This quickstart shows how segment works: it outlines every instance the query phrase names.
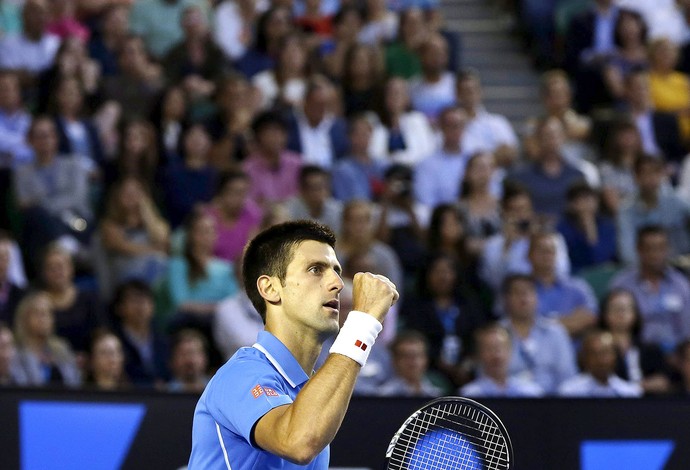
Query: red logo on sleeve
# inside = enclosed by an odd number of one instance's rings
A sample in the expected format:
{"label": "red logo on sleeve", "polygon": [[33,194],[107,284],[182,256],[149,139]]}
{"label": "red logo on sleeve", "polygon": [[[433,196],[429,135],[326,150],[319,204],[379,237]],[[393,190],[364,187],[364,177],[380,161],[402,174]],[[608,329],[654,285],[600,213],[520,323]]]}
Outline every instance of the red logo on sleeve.
{"label": "red logo on sleeve", "polygon": [[355,344],[354,345],[364,351],[368,348],[368,345],[360,340],[356,340]]}
{"label": "red logo on sleeve", "polygon": [[252,396],[256,399],[264,393],[264,389],[259,385],[257,384],[251,391]]}

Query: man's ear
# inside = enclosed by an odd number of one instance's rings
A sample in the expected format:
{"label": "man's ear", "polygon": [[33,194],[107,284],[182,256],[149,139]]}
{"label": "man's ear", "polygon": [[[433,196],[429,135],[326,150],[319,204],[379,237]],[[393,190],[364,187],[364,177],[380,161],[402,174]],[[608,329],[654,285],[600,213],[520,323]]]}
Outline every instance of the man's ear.
{"label": "man's ear", "polygon": [[257,280],[257,288],[260,294],[266,301],[270,303],[275,304],[279,303],[281,299],[280,291],[276,287],[276,283],[279,282],[277,278],[266,275],[261,275]]}

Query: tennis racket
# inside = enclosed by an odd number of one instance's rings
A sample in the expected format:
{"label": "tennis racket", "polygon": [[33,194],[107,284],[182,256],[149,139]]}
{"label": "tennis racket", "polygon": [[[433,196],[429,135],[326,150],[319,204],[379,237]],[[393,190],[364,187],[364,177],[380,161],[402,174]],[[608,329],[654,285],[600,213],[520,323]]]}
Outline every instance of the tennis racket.
{"label": "tennis racket", "polygon": [[388,463],[387,470],[509,470],[513,464],[513,454],[512,443],[505,427],[495,413],[485,406],[471,399],[450,396],[436,399],[426,404],[411,415],[403,424],[393,437],[386,453]]}

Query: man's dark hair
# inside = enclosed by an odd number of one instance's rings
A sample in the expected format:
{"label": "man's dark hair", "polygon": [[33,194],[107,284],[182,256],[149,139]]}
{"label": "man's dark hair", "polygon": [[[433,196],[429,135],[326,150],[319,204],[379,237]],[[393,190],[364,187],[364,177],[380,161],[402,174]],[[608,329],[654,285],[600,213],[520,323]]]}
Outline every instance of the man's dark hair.
{"label": "man's dark hair", "polygon": [[313,175],[323,176],[330,179],[331,173],[327,170],[320,166],[316,165],[305,165],[300,169],[299,178],[299,185],[303,190],[306,186],[307,179]]}
{"label": "man's dark hair", "polygon": [[274,126],[281,128],[284,132],[288,132],[288,124],[286,118],[280,111],[269,110],[261,113],[253,120],[251,127],[254,134],[257,135],[267,127]]}
{"label": "man's dark hair", "polygon": [[266,305],[256,286],[257,279],[262,275],[277,276],[283,286],[286,277],[288,265],[292,261],[295,248],[304,241],[315,241],[327,244],[335,249],[336,236],[327,226],[308,220],[298,220],[275,225],[261,232],[249,242],[245,249],[243,257],[242,274],[247,295],[264,322],[266,322]]}
{"label": "man's dark hair", "polygon": [[249,181],[249,176],[243,171],[239,169],[229,169],[221,173],[216,182],[214,195],[218,195],[222,193],[225,189],[228,184],[237,180],[242,180]]}
{"label": "man's dark hair", "polygon": [[425,354],[429,355],[429,343],[427,337],[421,332],[417,330],[411,329],[406,329],[408,330],[403,330],[397,333],[391,341],[389,345],[389,349],[392,355],[395,355],[399,346],[404,343],[413,342],[418,342],[424,345]]}
{"label": "man's dark hair", "polygon": [[506,296],[510,291],[515,283],[524,282],[529,283],[532,287],[536,289],[535,279],[531,275],[518,273],[517,273],[506,276],[501,284],[501,291],[502,295]]}
{"label": "man's dark hair", "polygon": [[666,230],[663,226],[656,224],[650,224],[642,226],[637,230],[636,235],[636,247],[639,248],[644,238],[651,235],[663,235],[665,238],[668,235]]}
{"label": "man's dark hair", "polygon": [[155,297],[152,287],[145,281],[137,279],[131,279],[120,284],[117,288],[113,298],[112,305],[116,309],[123,303],[126,297],[132,294],[145,296],[153,300]]}
{"label": "man's dark hair", "polygon": [[657,156],[648,154],[640,154],[636,159],[634,163],[634,172],[637,176],[649,170],[649,166],[656,170],[662,170],[665,164],[663,159]]}

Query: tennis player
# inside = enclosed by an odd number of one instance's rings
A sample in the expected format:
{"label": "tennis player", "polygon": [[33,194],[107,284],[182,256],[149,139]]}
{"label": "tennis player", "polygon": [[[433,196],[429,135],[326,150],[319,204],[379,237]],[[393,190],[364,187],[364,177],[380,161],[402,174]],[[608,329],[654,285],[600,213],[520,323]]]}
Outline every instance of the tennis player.
{"label": "tennis player", "polygon": [[[328,469],[329,445],[342,423],[359,370],[366,360],[389,309],[398,300],[398,291],[386,277],[369,273],[358,273],[353,280],[353,309],[339,332],[339,294],[343,287],[341,268],[334,251],[335,236],[328,228],[310,221],[296,221],[273,226],[257,235],[246,247],[243,263],[243,277],[248,296],[266,324],[253,347],[241,348],[213,377],[200,398],[194,413],[190,470],[242,469]],[[313,368],[325,338],[338,335],[323,366],[314,374]]]}

